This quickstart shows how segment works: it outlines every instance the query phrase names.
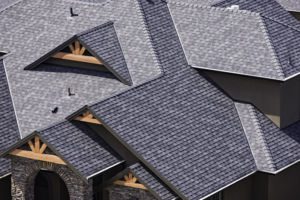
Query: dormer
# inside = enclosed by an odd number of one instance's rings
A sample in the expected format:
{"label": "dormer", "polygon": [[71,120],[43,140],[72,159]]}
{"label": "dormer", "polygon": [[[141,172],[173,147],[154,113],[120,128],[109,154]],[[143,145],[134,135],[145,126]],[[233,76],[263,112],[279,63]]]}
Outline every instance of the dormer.
{"label": "dormer", "polygon": [[45,55],[38,60],[26,67],[25,66],[25,70],[33,70],[39,67],[44,63],[52,65],[70,68],[74,68],[84,70],[105,71],[110,73],[123,83],[128,85],[132,85],[132,81],[127,67],[127,64],[114,27],[113,22],[109,22],[83,32],[75,35],[67,40]]}

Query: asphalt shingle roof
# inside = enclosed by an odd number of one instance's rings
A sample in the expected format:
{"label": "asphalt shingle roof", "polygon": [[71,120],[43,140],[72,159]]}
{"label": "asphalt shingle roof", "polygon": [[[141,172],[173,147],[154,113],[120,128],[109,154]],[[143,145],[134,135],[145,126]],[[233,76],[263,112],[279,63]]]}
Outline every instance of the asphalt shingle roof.
{"label": "asphalt shingle roof", "polygon": [[[105,1],[39,0],[25,0],[10,7],[0,13],[0,50],[10,51],[11,53],[6,59],[6,68],[12,96],[21,132],[24,137],[36,130],[62,120],[80,107],[84,105],[115,94],[130,87],[113,78],[107,78],[107,72],[100,76],[95,76],[84,73],[73,73],[77,70],[68,71],[58,70],[24,70],[24,68],[52,50],[76,34],[113,20],[115,30],[132,80],[133,86],[138,85],[161,74],[139,9],[136,0],[119,1],[115,0]],[[70,18],[70,6],[78,16]],[[69,87],[75,95],[71,97],[67,96]],[[51,111],[58,106],[58,111],[55,115]],[[44,65],[40,67],[49,69],[49,65]],[[119,72],[125,77],[125,72]],[[108,64],[113,63],[109,60]]]}
{"label": "asphalt shingle roof", "polygon": [[96,173],[121,163],[123,161],[120,156],[116,154],[100,136],[85,125],[79,122],[73,122],[65,121],[44,130],[38,131],[38,135],[57,152],[62,156],[62,159],[64,159],[76,169],[82,176],[86,178]]}
{"label": "asphalt shingle roof", "polygon": [[258,167],[258,170],[276,173],[278,171],[300,160],[300,121],[286,128],[282,129],[278,128],[274,123],[250,104],[244,104],[238,103],[236,105],[240,115],[241,120],[245,130],[245,132],[249,140],[250,145]]}
{"label": "asphalt shingle roof", "polygon": [[[169,3],[170,10],[188,61],[192,67],[226,72],[271,79],[284,80],[300,72],[300,63],[299,59],[300,51],[297,47],[300,41],[300,23],[281,6],[274,0],[264,0],[260,1],[254,0],[225,0],[209,6],[204,6],[200,4],[175,1],[174,0]],[[233,10],[229,8],[234,5],[238,5],[239,9]]]}
{"label": "asphalt shingle roof", "polygon": [[11,160],[7,158],[0,158],[0,177],[6,176],[7,175],[11,173]]}
{"label": "asphalt shingle roof", "polygon": [[154,193],[154,196],[158,197],[161,200],[173,200],[177,198],[175,194],[171,191],[168,188],[163,182],[150,171],[143,166],[142,164],[138,163],[135,164],[129,167],[130,171],[138,178],[138,180]]}
{"label": "asphalt shingle roof", "polygon": [[300,2],[297,0],[277,0],[277,2],[281,4],[285,9],[289,11],[293,11],[300,12]]}
{"label": "asphalt shingle roof", "polygon": [[120,79],[124,82],[131,85],[132,83],[125,59],[120,45],[119,40],[114,27],[113,22],[109,22],[94,28],[83,33],[78,36],[79,40],[85,44],[89,49],[89,51],[94,53],[94,55],[98,57],[103,61],[110,71],[114,74]]}
{"label": "asphalt shingle roof", "polygon": [[225,0],[213,6],[224,7],[228,7],[232,5],[239,5],[239,10],[247,10],[255,13],[259,13],[265,25],[268,35],[281,66],[282,72],[284,73],[284,77],[286,78],[300,72],[300,62],[299,58],[300,54],[300,51],[298,47],[300,43],[300,23],[280,5],[277,1],[273,0],[259,0],[261,1],[253,0]]}
{"label": "asphalt shingle roof", "polygon": [[226,96],[195,71],[187,65],[178,37],[166,4],[162,1],[157,0],[152,4],[145,0],[139,0],[140,4],[155,51],[164,72],[164,76],[139,86],[90,106],[90,108],[109,130],[135,153],[147,167],[183,199],[198,200],[203,198],[221,188],[227,186],[233,182],[254,172],[256,168],[249,146],[232,100]]}
{"label": "asphalt shingle roof", "polygon": [[20,134],[19,134],[17,121],[15,115],[14,107],[12,101],[6,76],[5,68],[4,67],[3,61],[0,57],[0,111],[1,115],[0,124],[0,153],[4,151],[11,145],[18,141],[20,138]]}

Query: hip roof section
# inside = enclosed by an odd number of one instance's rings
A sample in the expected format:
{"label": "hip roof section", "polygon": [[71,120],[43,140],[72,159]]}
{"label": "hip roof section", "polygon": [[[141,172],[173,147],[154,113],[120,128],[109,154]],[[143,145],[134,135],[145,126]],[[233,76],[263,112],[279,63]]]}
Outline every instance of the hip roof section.
{"label": "hip roof section", "polygon": [[[61,120],[84,105],[94,102],[129,88],[118,80],[111,78],[105,73],[95,76],[88,74],[77,73],[75,69],[67,72],[58,68],[54,70],[49,70],[49,65],[43,65],[39,71],[24,70],[25,67],[37,60],[76,34],[113,20],[115,30],[126,61],[127,66],[134,87],[138,85],[160,75],[161,71],[156,60],[139,8],[135,0],[121,1],[116,0],[95,2],[60,0],[26,0],[12,6],[0,13],[0,47],[12,53],[6,59],[6,68],[12,96],[22,136],[26,136],[35,130],[42,128]],[[78,16],[70,17],[70,6]],[[68,97],[68,87],[75,95]],[[53,115],[52,111],[57,107],[57,113]]]}
{"label": "hip roof section", "polygon": [[[193,67],[197,68],[220,71],[263,78],[279,80],[284,80],[297,74],[300,73],[300,63],[298,59],[300,52],[297,46],[300,40],[300,23],[281,6],[275,0],[251,1],[227,0],[216,3],[211,6],[174,1],[169,2],[169,7],[189,64]],[[238,9],[227,9],[232,6],[238,6]]]}

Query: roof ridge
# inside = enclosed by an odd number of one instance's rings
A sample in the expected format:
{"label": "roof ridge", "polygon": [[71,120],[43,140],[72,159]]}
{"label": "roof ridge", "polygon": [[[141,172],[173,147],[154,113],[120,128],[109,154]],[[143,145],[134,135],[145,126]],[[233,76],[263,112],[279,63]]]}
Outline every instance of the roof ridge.
{"label": "roof ridge", "polygon": [[169,2],[177,6],[184,6],[193,8],[208,9],[206,10],[219,11],[226,12],[230,13],[230,12],[234,14],[243,14],[249,16],[258,16],[261,14],[247,10],[231,9],[223,8],[221,7],[205,6],[197,4],[191,4],[184,2]]}
{"label": "roof ridge", "polygon": [[280,78],[284,79],[285,77],[280,61],[276,51],[273,43],[270,38],[268,33],[268,29],[266,25],[262,15],[260,14],[259,13],[260,17],[259,24],[260,24],[262,31],[264,35],[265,39],[267,42],[267,47],[270,48],[270,49],[272,53],[272,59],[274,63],[275,68],[276,66],[276,71],[280,74]]}
{"label": "roof ridge", "polygon": [[157,53],[154,48],[152,39],[150,35],[150,30],[149,32],[148,27],[145,21],[145,12],[144,14],[143,10],[142,6],[141,6],[139,1],[134,1],[134,6],[136,6],[138,11],[138,16],[139,16],[141,21],[143,25],[143,27],[142,29],[145,33],[146,39],[147,37],[147,42],[151,48],[151,53],[154,60],[154,62],[158,67],[160,71],[161,74],[164,74],[164,69],[161,65],[160,61],[159,61]]}
{"label": "roof ridge", "polygon": [[86,30],[74,35],[74,36],[79,37],[84,35],[95,31],[101,28],[104,28],[110,25],[113,25],[114,23],[113,21],[110,21],[106,22],[102,24],[87,30]]}
{"label": "roof ridge", "polygon": [[279,21],[277,19],[267,16],[266,16],[262,14],[260,14],[262,17],[270,20],[277,23],[287,27],[295,31],[300,32],[300,28],[298,29],[294,27]]}
{"label": "roof ridge", "polygon": [[11,4],[10,4],[2,9],[2,11],[0,8],[0,13],[4,11],[17,4],[22,2],[24,0],[19,0],[15,2]]}
{"label": "roof ridge", "polygon": [[257,118],[257,114],[255,112],[254,107],[252,104],[251,106],[247,106],[247,108],[249,112],[250,118],[252,118],[255,130],[260,141],[262,141],[263,149],[266,156],[267,160],[266,160],[269,165],[270,166],[272,170],[276,170],[276,168],[273,160],[271,154],[271,152],[268,146],[264,136],[263,137],[263,132],[260,124]]}

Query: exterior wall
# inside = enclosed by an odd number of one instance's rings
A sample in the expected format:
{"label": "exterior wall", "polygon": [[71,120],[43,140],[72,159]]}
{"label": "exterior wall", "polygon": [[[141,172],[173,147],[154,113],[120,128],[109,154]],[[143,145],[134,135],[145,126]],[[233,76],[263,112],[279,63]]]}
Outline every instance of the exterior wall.
{"label": "exterior wall", "polygon": [[205,71],[205,74],[211,79],[222,89],[230,96],[235,100],[246,102],[250,102],[255,105],[258,109],[264,113],[279,126],[280,124],[280,82],[275,81],[271,80],[263,79],[225,73],[210,71]]}
{"label": "exterior wall", "polygon": [[300,118],[300,76],[297,76],[284,82],[281,86],[281,127],[284,127],[289,125],[299,120]]}
{"label": "exterior wall", "polygon": [[245,179],[231,186],[223,191],[223,200],[252,200],[252,188],[253,178],[252,176],[250,177]]}
{"label": "exterior wall", "polygon": [[11,200],[11,177],[10,175],[5,177],[4,177],[0,179],[0,199],[3,200]]}
{"label": "exterior wall", "polygon": [[12,157],[12,173],[11,180],[12,184],[11,188],[12,198],[14,200],[34,200],[34,185],[36,176],[40,170],[46,170],[54,172],[58,174],[62,179],[65,183],[69,193],[70,200],[91,200],[93,191],[92,190],[92,182],[86,183],[70,170],[67,166],[44,162],[26,159],[21,158],[17,157]]}
{"label": "exterior wall", "polygon": [[108,188],[107,187],[108,195],[108,199],[111,200],[157,200],[150,192],[145,190],[126,187],[114,185]]}
{"label": "exterior wall", "polygon": [[269,175],[268,178],[269,183],[268,186],[268,196],[269,196],[268,200],[299,200],[300,198],[300,192],[299,188],[300,184],[300,164],[296,164],[296,165],[291,167],[280,173],[276,175]]}

